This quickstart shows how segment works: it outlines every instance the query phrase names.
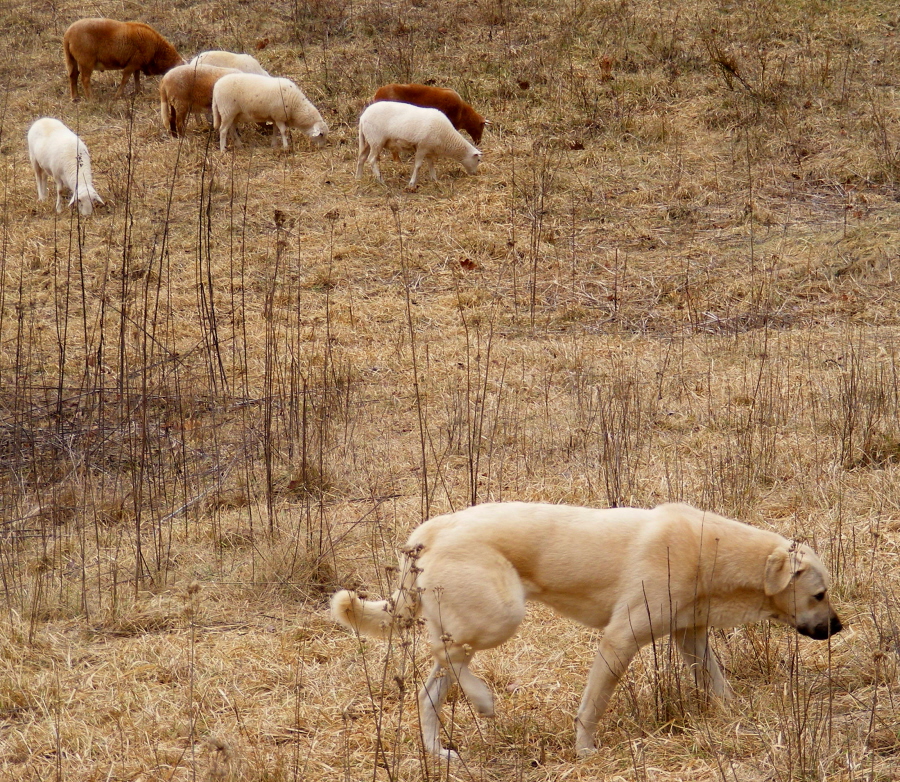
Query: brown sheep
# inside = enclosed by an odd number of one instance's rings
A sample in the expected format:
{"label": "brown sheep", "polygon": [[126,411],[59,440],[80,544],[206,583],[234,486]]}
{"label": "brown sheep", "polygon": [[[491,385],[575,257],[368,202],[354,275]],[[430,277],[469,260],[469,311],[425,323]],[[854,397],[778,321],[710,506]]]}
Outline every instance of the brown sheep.
{"label": "brown sheep", "polygon": [[392,101],[410,104],[422,107],[435,108],[444,113],[457,130],[466,130],[476,144],[479,144],[487,121],[458,95],[454,90],[413,83],[409,84],[392,83],[379,88],[372,101]]}
{"label": "brown sheep", "polygon": [[94,70],[124,70],[123,76],[115,95],[121,97],[129,77],[134,74],[135,94],[140,94],[140,72],[149,75],[160,75],[185,62],[172,45],[149,25],[137,22],[124,22],[103,18],[88,18],[75,21],[64,33],[63,44],[72,100],[78,101],[77,83],[80,70],[82,85],[87,98],[91,99],[90,77]]}
{"label": "brown sheep", "polygon": [[160,111],[163,124],[174,137],[183,133],[188,113],[211,112],[213,88],[216,82],[224,75],[241,72],[235,69],[200,64],[189,64],[173,68],[160,79]]}

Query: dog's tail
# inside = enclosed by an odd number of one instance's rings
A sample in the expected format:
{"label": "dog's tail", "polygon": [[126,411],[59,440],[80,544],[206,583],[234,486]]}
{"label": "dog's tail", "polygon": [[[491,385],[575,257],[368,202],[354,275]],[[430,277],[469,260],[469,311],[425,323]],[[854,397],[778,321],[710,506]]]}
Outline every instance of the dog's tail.
{"label": "dog's tail", "polygon": [[352,631],[365,636],[388,638],[399,627],[408,626],[416,620],[421,610],[418,588],[415,583],[420,570],[415,565],[415,557],[407,553],[401,560],[401,575],[400,586],[389,599],[378,601],[367,600],[355,591],[341,590],[333,595],[331,601],[331,617],[338,623]]}
{"label": "dog's tail", "polygon": [[370,601],[362,599],[354,592],[349,590],[341,590],[333,595],[331,602],[331,616],[335,621],[349,629],[362,635],[386,638],[390,634],[393,623],[393,617],[388,600],[376,601]]}

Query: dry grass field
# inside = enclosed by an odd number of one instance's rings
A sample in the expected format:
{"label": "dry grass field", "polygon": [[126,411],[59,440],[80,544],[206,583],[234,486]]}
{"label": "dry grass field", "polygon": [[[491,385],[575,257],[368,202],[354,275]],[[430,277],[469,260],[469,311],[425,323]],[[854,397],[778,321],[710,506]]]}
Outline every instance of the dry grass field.
{"label": "dry grass field", "polygon": [[[384,0],[149,0],[139,3],[5,0],[0,9],[0,468],[0,779],[31,781],[548,780],[900,780],[900,317],[900,9],[890,0],[671,0]],[[327,596],[340,585],[387,594],[397,546],[424,517],[477,502],[514,499],[607,506],[683,500],[811,543],[834,575],[833,599],[848,628],[826,644],[763,624],[715,633],[715,646],[738,697],[724,706],[694,693],[664,640],[633,663],[600,728],[598,755],[576,762],[572,722],[598,635],[534,606],[516,640],[478,658],[476,669],[499,695],[496,719],[475,718],[463,697],[444,710],[463,761],[447,767],[422,757],[413,695],[429,665],[419,638],[361,643],[328,621]],[[150,22],[187,56],[211,47],[250,52],[273,74],[294,78],[330,123],[330,145],[317,151],[297,132],[287,154],[250,129],[242,149],[221,154],[202,117],[182,140],[162,133],[154,77],[139,96],[113,101],[117,73],[94,73],[95,102],[70,103],[61,50],[62,32],[75,19],[99,15]],[[356,172],[356,119],[377,86],[394,80],[450,85],[492,120],[476,176],[446,162],[412,194],[404,190],[411,166],[383,161],[386,186]],[[88,219],[37,201],[24,137],[31,122],[44,115],[60,118],[86,140],[103,206]]]}

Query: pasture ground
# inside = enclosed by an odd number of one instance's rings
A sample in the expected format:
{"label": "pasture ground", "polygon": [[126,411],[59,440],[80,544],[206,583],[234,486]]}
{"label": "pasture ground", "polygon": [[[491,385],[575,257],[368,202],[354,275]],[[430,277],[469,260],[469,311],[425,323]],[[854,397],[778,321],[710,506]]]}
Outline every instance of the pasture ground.
{"label": "pasture ground", "polygon": [[[9,2],[0,11],[0,462],[0,778],[22,780],[703,780],[894,780],[900,752],[900,300],[895,279],[900,253],[899,9],[893,2],[569,0],[397,0]],[[327,621],[327,596],[339,585],[389,592],[396,547],[422,518],[475,502],[508,499],[639,506],[680,499],[811,543],[834,573],[834,600],[849,629],[826,644],[799,638],[782,627],[754,626],[716,633],[715,645],[739,697],[722,707],[694,694],[664,640],[632,665],[601,727],[598,756],[576,763],[572,722],[597,635],[534,607],[515,641],[479,657],[475,670],[498,692],[498,717],[478,720],[460,697],[446,713],[465,762],[448,768],[425,761],[417,739],[414,693],[428,666],[418,638],[361,643]],[[288,154],[248,131],[244,149],[221,154],[201,119],[181,141],[161,132],[155,77],[138,97],[112,102],[116,73],[94,74],[96,102],[70,103],[59,42],[69,22],[96,14],[150,22],[187,55],[212,47],[254,53],[271,73],[295,78],[332,127],[329,147],[316,151],[298,134]],[[355,176],[355,120],[378,85],[392,81],[428,81],[453,87],[492,120],[477,176],[441,163],[439,180],[405,193],[410,166],[385,161],[386,186]],[[91,151],[95,186],[108,204],[86,220],[37,201],[24,138],[31,121],[55,115],[81,134]]]}

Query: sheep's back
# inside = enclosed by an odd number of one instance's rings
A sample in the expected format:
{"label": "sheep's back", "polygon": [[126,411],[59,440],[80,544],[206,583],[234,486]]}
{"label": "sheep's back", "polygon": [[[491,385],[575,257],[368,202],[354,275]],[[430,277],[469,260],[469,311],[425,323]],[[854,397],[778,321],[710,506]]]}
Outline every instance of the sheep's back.
{"label": "sheep's back", "polygon": [[222,77],[214,86],[213,99],[219,109],[220,113],[232,116],[238,121],[259,122],[268,120],[285,121],[290,107],[295,99],[294,94],[302,95],[297,87],[289,80],[243,73],[237,73]]}
{"label": "sheep's back", "polygon": [[269,76],[269,74],[254,57],[248,54],[241,54],[218,50],[211,50],[199,54],[192,59],[191,64],[197,64],[234,69],[241,72],[265,76]]}
{"label": "sheep's back", "polygon": [[64,35],[64,45],[79,63],[93,66],[100,70],[112,70],[121,69],[136,63],[146,72],[155,74],[165,72],[183,60],[171,44],[151,26],[140,22],[126,22],[105,18],[85,18],[71,24]]}
{"label": "sheep's back", "polygon": [[173,68],[164,75],[160,82],[160,92],[164,97],[175,96],[182,99],[189,99],[196,103],[202,103],[208,106],[212,99],[212,92],[217,81],[227,75],[239,73],[237,69],[198,64],[188,64]]}
{"label": "sheep's back", "polygon": [[415,145],[437,141],[450,134],[457,133],[445,115],[437,109],[420,107],[405,103],[388,101],[380,101],[369,106],[360,117],[360,127],[365,136],[371,140],[379,139],[400,141]]}
{"label": "sheep's back", "polygon": [[82,171],[90,172],[90,163],[87,148],[78,136],[62,123],[52,118],[43,118],[34,122],[28,132],[28,143],[30,157],[39,164],[41,168],[49,172],[58,182],[74,172],[77,158],[81,155]]}
{"label": "sheep's back", "polygon": [[145,25],[129,27],[129,23],[108,19],[99,18],[79,20],[71,25],[64,36],[73,55],[80,61],[95,58],[99,69],[111,69],[124,68],[136,53],[145,54],[150,37],[147,33],[153,30]]}

